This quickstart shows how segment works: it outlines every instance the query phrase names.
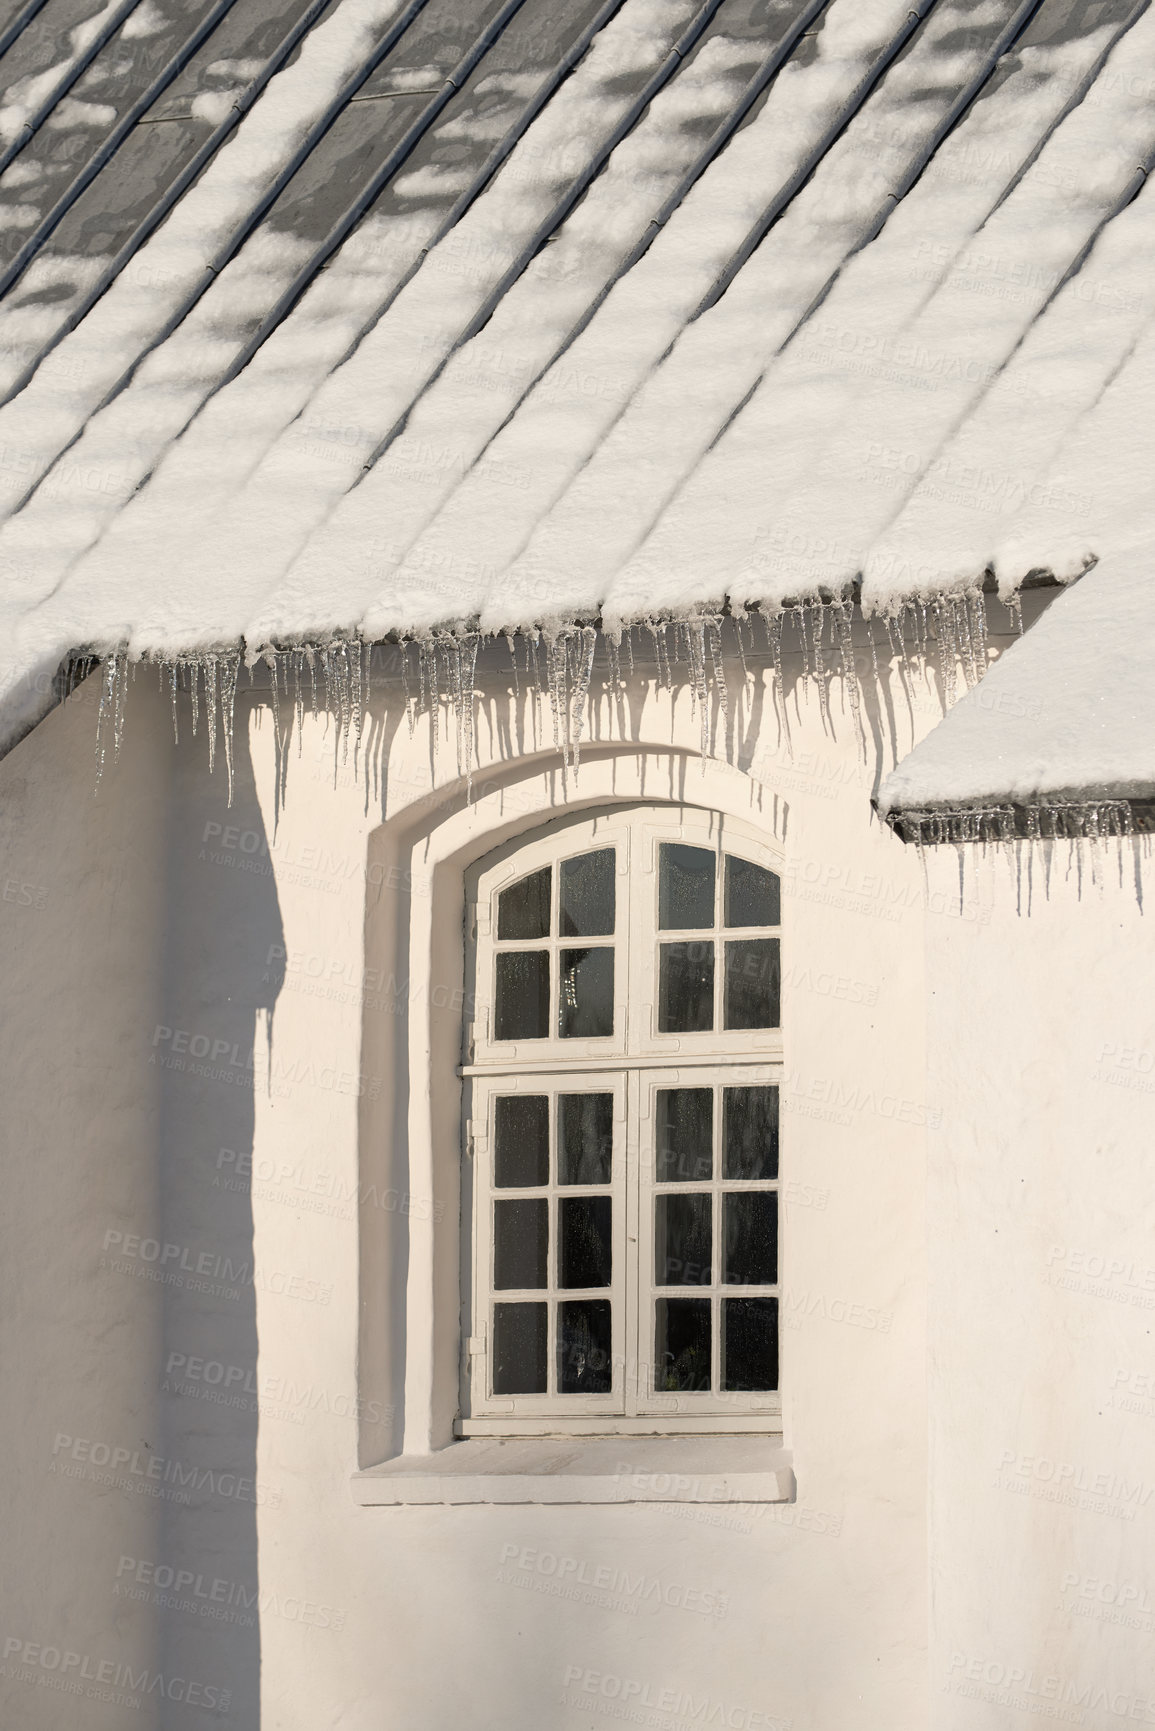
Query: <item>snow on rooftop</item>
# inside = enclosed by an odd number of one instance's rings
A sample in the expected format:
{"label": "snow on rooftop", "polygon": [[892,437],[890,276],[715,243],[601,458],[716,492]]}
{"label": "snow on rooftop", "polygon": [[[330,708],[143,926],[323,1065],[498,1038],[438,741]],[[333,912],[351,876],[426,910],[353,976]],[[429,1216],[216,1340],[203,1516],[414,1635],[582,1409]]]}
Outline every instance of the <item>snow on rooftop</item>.
{"label": "snow on rooftop", "polygon": [[1106,801],[1145,802],[1155,798],[1155,683],[1151,678],[1155,631],[1150,599],[1155,553],[1153,542],[1108,556],[1076,585],[1060,594],[1026,634],[993,664],[982,683],[962,696],[939,725],[882,783],[878,810],[905,832],[931,839],[967,838],[967,818],[995,816],[1006,816],[1006,833],[1022,833],[1012,808],[1028,812]]}
{"label": "snow on rooftop", "polygon": [[[0,185],[0,224],[18,237],[0,274],[0,578],[0,743],[10,743],[47,708],[50,676],[75,651],[155,656],[432,632],[684,617],[707,608],[846,599],[859,584],[864,610],[891,614],[914,597],[973,594],[992,571],[1008,596],[1028,573],[1094,574],[1043,619],[1048,644],[1071,608],[1140,589],[1150,466],[1155,196],[1144,184],[1155,150],[1155,12],[1128,0],[923,0],[710,0],[507,1],[283,0],[226,10],[210,29],[205,0],[180,11],[47,0],[58,30],[18,39],[0,60],[0,115],[21,116]],[[81,170],[134,101],[146,107],[97,172]],[[972,693],[944,726],[989,728],[990,717]],[[909,761],[921,776],[939,763],[937,734]],[[899,803],[936,796],[891,779]],[[1022,666],[1041,625],[1005,661]]]}

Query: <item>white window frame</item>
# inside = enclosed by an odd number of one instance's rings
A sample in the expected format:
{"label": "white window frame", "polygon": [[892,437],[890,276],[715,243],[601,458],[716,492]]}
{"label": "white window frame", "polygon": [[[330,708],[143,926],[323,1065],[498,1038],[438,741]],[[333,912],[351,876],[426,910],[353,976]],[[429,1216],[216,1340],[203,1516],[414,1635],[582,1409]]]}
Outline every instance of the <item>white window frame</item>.
{"label": "white window frame", "polygon": [[[653,1172],[641,1149],[657,1087],[782,1084],[782,1028],[668,1035],[657,1031],[657,944],[672,937],[657,930],[658,844],[671,840],[737,854],[783,876],[783,856],[750,822],[698,807],[636,804],[557,820],[476,863],[466,881],[466,919],[475,1010],[465,1038],[462,1275],[464,1331],[458,1436],[508,1436],[752,1431],[776,1435],[781,1431],[782,1392],[654,1393],[651,1342]],[[494,1396],[490,1389],[491,1218],[495,1192],[491,1175],[493,1100],[501,1093],[549,1093],[553,1126],[556,1094],[600,1088],[615,1095],[614,1272],[608,1295],[613,1305],[613,1388],[609,1395]],[[556,1007],[551,1000],[550,1034],[531,1041],[495,1041],[493,987],[497,898],[501,890],[544,864],[612,844],[618,851],[619,914],[616,931],[614,1035],[595,1040],[561,1039],[556,1032]],[[779,1241],[778,1283],[773,1287],[729,1289],[719,1283],[720,1163],[714,1162],[714,1280],[709,1287],[684,1286],[679,1295],[712,1297],[715,1380],[722,1299],[782,1293],[784,1245]],[[715,1023],[720,1021],[726,937],[784,935],[781,928],[725,929],[722,925],[723,873],[716,873]],[[582,939],[552,939],[512,947],[582,947]],[[733,1184],[733,1188],[775,1189],[780,1180]],[[551,1233],[550,1288],[534,1296],[554,1298]],[[715,1146],[720,1134],[720,1092],[715,1106]],[[553,1366],[553,1307],[550,1303],[549,1355]]]}

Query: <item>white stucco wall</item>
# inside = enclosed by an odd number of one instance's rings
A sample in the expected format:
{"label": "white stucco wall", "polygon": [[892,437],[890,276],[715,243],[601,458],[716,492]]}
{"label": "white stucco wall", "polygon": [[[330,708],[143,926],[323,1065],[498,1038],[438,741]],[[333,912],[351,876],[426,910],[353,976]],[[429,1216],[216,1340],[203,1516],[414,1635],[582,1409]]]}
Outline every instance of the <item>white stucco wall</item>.
{"label": "white stucco wall", "polygon": [[[792,1506],[356,1507],[350,1476],[421,1438],[446,1442],[452,1417],[441,1372],[455,1348],[454,1044],[461,979],[460,876],[467,860],[560,809],[553,741],[521,733],[498,657],[486,673],[475,801],[467,805],[449,751],[431,763],[427,726],[376,716],[363,762],[334,770],[332,732],[308,719],[278,785],[271,715],[260,701],[241,728],[235,808],[204,764],[203,738],[172,747],[166,707],[140,683],[130,696],[127,754],[92,799],[95,691],[87,687],[0,764],[5,880],[35,886],[41,901],[0,900],[14,973],[3,1050],[10,1204],[0,1219],[6,1405],[15,1450],[3,1621],[5,1724],[298,1730],[481,1726],[578,1731],[629,1711],[639,1723],[882,1731],[1005,1725],[1007,1712],[958,1692],[956,1657],[1044,1665],[1138,1689],[1132,1633],[1058,1608],[1064,1572],[1143,1568],[1127,1551],[1143,1525],[992,1488],[1027,1453],[1140,1476],[1143,1419],[1108,1407],[1118,1372],[1143,1373],[1143,1309],[1056,1284],[1056,1250],[1141,1258],[1143,1093],[1095,1079],[1100,1044],[1155,1051],[1141,1026],[1142,924],[1130,886],[1076,901],[1065,887],[1020,916],[1005,872],[959,890],[954,855],[930,869],[870,818],[876,749],[861,754],[836,695],[833,730],[824,727],[815,690],[793,693],[793,760],[766,703],[741,712],[732,764],[697,768],[698,721],[640,669],[621,706],[606,704],[571,801],[647,795],[741,808],[785,848],[784,1425],[799,1488]],[[941,712],[917,685],[911,710],[895,677],[891,713],[900,751]]]}

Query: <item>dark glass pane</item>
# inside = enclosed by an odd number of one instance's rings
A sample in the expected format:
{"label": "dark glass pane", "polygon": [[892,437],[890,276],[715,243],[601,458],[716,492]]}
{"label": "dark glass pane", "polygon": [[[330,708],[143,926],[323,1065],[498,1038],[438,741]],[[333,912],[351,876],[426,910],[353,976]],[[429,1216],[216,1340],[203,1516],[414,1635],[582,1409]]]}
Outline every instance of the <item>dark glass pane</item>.
{"label": "dark glass pane", "polygon": [[753,863],[736,856],[727,855],[725,863],[725,924],[730,927],[775,926],[780,925],[780,880],[777,875]]}
{"label": "dark glass pane", "polygon": [[655,1175],[658,1182],[687,1182],[709,1180],[713,1174],[713,1092],[707,1088],[658,1089],[657,1093],[656,1118]]}
{"label": "dark glass pane", "polygon": [[778,1300],[774,1297],[728,1298],[723,1302],[722,1333],[722,1389],[730,1391],[772,1391],[778,1388]]}
{"label": "dark glass pane", "polygon": [[498,898],[498,940],[529,940],[548,936],[550,932],[552,867],[547,866],[520,880],[501,892]]}
{"label": "dark glass pane", "polygon": [[615,927],[615,852],[611,847],[564,861],[560,868],[560,935],[565,936],[613,935]]}
{"label": "dark glass pane", "polygon": [[613,1095],[605,1093],[559,1095],[559,1183],[563,1185],[607,1184],[611,1181],[613,1138]]}
{"label": "dark glass pane", "polygon": [[558,1388],[561,1393],[610,1393],[612,1386],[612,1321],[610,1301],[602,1298],[562,1302],[559,1306],[558,1329]]}
{"label": "dark glass pane", "polygon": [[527,1303],[497,1303],[494,1307],[493,1372],[493,1391],[495,1395],[545,1393],[547,1388],[547,1304]]}
{"label": "dark glass pane", "polygon": [[724,1268],[723,1279],[725,1284],[752,1285],[771,1285],[777,1282],[777,1259],[778,1221],[776,1192],[727,1192],[723,1200]]}
{"label": "dark glass pane", "polygon": [[659,927],[664,930],[692,930],[713,927],[715,922],[715,887],[716,857],[713,851],[681,844],[661,843],[659,853]]}
{"label": "dark glass pane", "polygon": [[709,1284],[711,1279],[711,1230],[712,1198],[708,1193],[658,1194],[655,1200],[655,1283],[659,1286],[687,1284]]}
{"label": "dark glass pane", "polygon": [[655,1354],[655,1391],[709,1391],[711,1386],[711,1319],[709,1299],[673,1299],[659,1298],[656,1303]]}
{"label": "dark glass pane", "polygon": [[568,949],[561,951],[559,1030],[562,1037],[600,1037],[612,1035],[614,1027],[614,951],[612,947],[587,949]]}
{"label": "dark glass pane", "polygon": [[501,952],[496,956],[496,995],[494,1037],[498,1040],[547,1038],[549,1019],[549,956],[547,951]]}
{"label": "dark glass pane", "polygon": [[660,1032],[675,1033],[707,1031],[713,1028],[714,944],[698,941],[660,945],[658,1026]]}
{"label": "dark glass pane", "polygon": [[549,1122],[548,1097],[543,1095],[498,1096],[495,1106],[495,1186],[500,1188],[546,1185],[549,1177]]}
{"label": "dark glass pane", "polygon": [[778,1174],[779,1122],[779,1100],[777,1086],[727,1087],[724,1092],[723,1177],[727,1179],[752,1180],[776,1179]]}
{"label": "dark glass pane", "polygon": [[726,970],[724,1000],[724,1026],[728,1030],[778,1027],[780,1018],[780,942],[778,938],[730,940],[726,944]]}
{"label": "dark glass pane", "polygon": [[548,1204],[544,1198],[518,1200],[499,1200],[494,1202],[494,1285],[496,1290],[531,1289],[545,1288],[547,1282]]}
{"label": "dark glass pane", "polygon": [[559,1199],[559,1258],[558,1287],[568,1289],[598,1288],[610,1285],[612,1272],[612,1199],[608,1196],[563,1197]]}

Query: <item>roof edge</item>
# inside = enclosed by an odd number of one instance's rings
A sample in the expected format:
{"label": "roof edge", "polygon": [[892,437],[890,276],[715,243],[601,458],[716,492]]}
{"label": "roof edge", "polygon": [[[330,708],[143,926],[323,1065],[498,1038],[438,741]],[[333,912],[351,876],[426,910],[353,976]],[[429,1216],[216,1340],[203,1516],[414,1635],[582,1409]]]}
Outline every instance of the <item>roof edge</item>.
{"label": "roof edge", "polygon": [[877,799],[872,802],[877,814],[900,839],[921,849],[930,846],[976,844],[1002,844],[1017,841],[1084,840],[1116,839],[1155,832],[1155,797],[1124,798],[1088,796],[1084,799],[990,802],[954,806],[880,809]]}

